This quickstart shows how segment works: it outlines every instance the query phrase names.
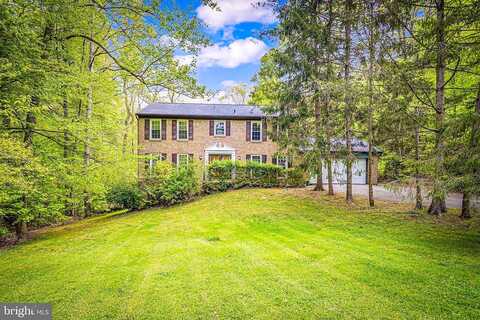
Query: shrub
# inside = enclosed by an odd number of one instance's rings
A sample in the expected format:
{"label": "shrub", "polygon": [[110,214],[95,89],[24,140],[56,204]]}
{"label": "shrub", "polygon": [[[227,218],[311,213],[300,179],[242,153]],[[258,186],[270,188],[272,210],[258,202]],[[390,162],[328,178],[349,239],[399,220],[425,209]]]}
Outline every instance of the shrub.
{"label": "shrub", "polygon": [[197,168],[198,166],[192,161],[187,166],[175,167],[167,161],[159,161],[147,177],[143,180],[143,187],[147,194],[150,204],[170,205],[176,203],[189,200],[197,194],[199,193],[200,186],[199,181],[199,174]]}
{"label": "shrub", "polygon": [[203,192],[207,194],[210,194],[218,192],[222,192],[226,191],[230,189],[238,189],[238,188],[233,182],[227,181],[218,180],[216,181],[205,181],[203,184]]}
{"label": "shrub", "polygon": [[8,228],[0,224],[0,239],[1,239],[5,237],[9,234],[9,232]]}
{"label": "shrub", "polygon": [[406,168],[404,162],[398,155],[392,154],[384,154],[380,160],[380,166],[379,164],[380,170],[381,178],[388,180],[398,180],[405,176],[405,170]]}
{"label": "shrub", "polygon": [[208,176],[209,180],[218,181],[232,180],[232,174],[234,173],[234,169],[240,167],[241,163],[238,161],[230,161],[215,161],[209,164],[208,169]]}
{"label": "shrub", "polygon": [[300,168],[286,169],[277,165],[260,163],[250,161],[246,162],[236,161],[215,161],[208,166],[208,171],[207,180],[203,185],[203,191],[206,193],[211,193],[225,191],[229,189],[237,189],[245,187],[261,187],[298,186],[304,186],[306,182],[306,176],[304,170]]}
{"label": "shrub", "polygon": [[152,171],[147,174],[142,182],[142,189],[146,192],[147,196],[147,200],[150,205],[158,205],[161,201],[162,191],[164,187],[165,182],[169,180],[174,173],[175,169],[169,162],[165,161],[158,161]]}
{"label": "shrub", "polygon": [[146,200],[144,194],[136,184],[119,184],[114,186],[108,191],[107,196],[107,200],[110,206],[116,209],[127,209],[131,210],[143,208],[146,204]]}
{"label": "shrub", "polygon": [[199,185],[195,170],[193,163],[190,164],[190,165],[177,168],[164,182],[160,190],[160,197],[162,204],[169,205],[189,200],[195,196],[199,191]]}
{"label": "shrub", "polygon": [[304,187],[308,181],[308,177],[304,170],[300,169],[302,168],[294,167],[296,168],[288,168],[285,173],[285,182],[287,187]]}

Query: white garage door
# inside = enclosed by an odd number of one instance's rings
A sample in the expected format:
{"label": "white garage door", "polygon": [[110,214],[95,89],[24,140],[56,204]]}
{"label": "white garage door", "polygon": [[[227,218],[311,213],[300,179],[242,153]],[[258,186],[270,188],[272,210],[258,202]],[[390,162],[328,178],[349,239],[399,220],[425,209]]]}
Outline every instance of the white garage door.
{"label": "white garage door", "polygon": [[[352,169],[353,173],[352,182],[354,184],[367,184],[367,159],[357,159],[353,164]],[[346,184],[346,168],[343,161],[336,160],[332,163],[333,175],[333,183],[340,184]],[[322,173],[323,182],[326,183],[328,182],[328,173],[325,164],[323,168]],[[316,175],[313,175],[310,180],[311,185],[316,183]]]}

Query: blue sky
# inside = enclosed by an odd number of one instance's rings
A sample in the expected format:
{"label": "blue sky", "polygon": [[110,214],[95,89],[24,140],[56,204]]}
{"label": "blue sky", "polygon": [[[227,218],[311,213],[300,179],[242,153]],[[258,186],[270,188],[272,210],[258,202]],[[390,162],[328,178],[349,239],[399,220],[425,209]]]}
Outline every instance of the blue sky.
{"label": "blue sky", "polygon": [[[199,82],[214,90],[219,90],[228,85],[240,82],[249,83],[252,77],[258,69],[261,56],[276,44],[266,39],[260,37],[260,31],[274,24],[276,19],[271,9],[254,7],[250,2],[255,0],[215,0],[222,11],[216,11],[202,5],[200,0],[177,0],[177,5],[195,15],[206,24],[205,33],[211,41],[211,46],[202,49],[197,60],[197,73]],[[183,58],[188,62],[191,57],[185,56]]]}

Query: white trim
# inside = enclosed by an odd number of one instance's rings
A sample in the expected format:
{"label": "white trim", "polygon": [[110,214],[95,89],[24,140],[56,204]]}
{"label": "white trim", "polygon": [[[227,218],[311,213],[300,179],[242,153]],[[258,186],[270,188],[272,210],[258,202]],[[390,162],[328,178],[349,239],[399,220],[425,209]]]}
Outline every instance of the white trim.
{"label": "white trim", "polygon": [[279,160],[280,158],[284,158],[285,160],[285,166],[282,166],[283,167],[286,169],[290,168],[289,167],[288,157],[286,156],[278,156],[277,154],[276,160],[277,158],[276,163],[279,167],[280,166],[282,165],[279,165]]}
{"label": "white trim", "polygon": [[[222,137],[226,136],[226,120],[214,120],[214,136],[218,137]],[[216,125],[220,123],[223,123],[223,129],[224,133],[222,134],[217,134],[216,129]]]}
{"label": "white trim", "polygon": [[208,165],[209,157],[210,154],[222,154],[226,155],[227,154],[231,155],[231,160],[234,161],[236,160],[236,154],[235,150],[231,147],[220,142],[218,142],[214,144],[209,146],[205,149],[204,156],[204,161],[205,165]]}
{"label": "white trim", "polygon": [[[187,119],[177,119],[177,140],[182,141],[188,141],[189,139],[189,120]],[[186,129],[187,135],[186,133],[186,138],[180,138],[180,122],[185,122],[186,124]]]}
{"label": "white trim", "polygon": [[164,161],[167,159],[162,159],[162,154],[161,152],[159,153],[149,153],[145,155],[148,157],[148,170],[151,174],[154,168],[154,165],[160,161]]}
{"label": "white trim", "polygon": [[177,155],[177,167],[179,167],[181,162],[180,161],[180,157],[182,156],[186,156],[187,158],[187,165],[188,167],[189,158],[189,154],[187,153],[180,153],[178,154]]}
{"label": "white trim", "polygon": [[262,155],[256,154],[251,154],[250,157],[250,161],[254,162],[258,162],[254,160],[253,161],[253,157],[258,157],[259,159],[258,163],[263,163],[262,160]]}
{"label": "white trim", "polygon": [[[151,140],[162,140],[162,119],[150,119],[149,138]],[[152,137],[153,127],[153,122],[157,122],[158,121],[159,123],[159,132],[160,130],[159,138],[154,138]]]}
{"label": "white trim", "polygon": [[[263,134],[263,126],[262,121],[258,121],[259,120],[255,121],[251,121],[250,128],[250,141],[253,142],[262,142]],[[259,140],[254,140],[253,137],[253,124],[255,123],[259,123],[260,125],[260,135]]]}

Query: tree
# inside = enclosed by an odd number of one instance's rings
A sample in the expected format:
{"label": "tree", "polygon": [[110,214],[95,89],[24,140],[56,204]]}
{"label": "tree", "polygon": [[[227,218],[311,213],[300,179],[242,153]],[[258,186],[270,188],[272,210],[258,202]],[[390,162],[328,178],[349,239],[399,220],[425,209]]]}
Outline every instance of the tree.
{"label": "tree", "polygon": [[237,83],[226,87],[219,98],[221,102],[222,101],[237,104],[246,104],[248,100],[250,93],[250,88],[244,83]]}
{"label": "tree", "polygon": [[[446,211],[445,196],[448,191],[448,173],[445,169],[445,146],[448,142],[447,132],[451,110],[455,109],[454,99],[446,99],[446,95],[454,96],[453,91],[459,89],[452,86],[461,73],[470,73],[475,63],[465,63],[465,48],[471,49],[477,46],[477,42],[472,36],[471,31],[478,23],[478,3],[474,1],[462,4],[451,1],[436,0],[419,3],[403,2],[385,2],[389,14],[397,24],[401,26],[402,32],[393,39],[407,46],[398,46],[398,52],[402,53],[402,48],[411,48],[410,57],[410,72],[414,67],[423,78],[424,82],[420,87],[405,73],[402,74],[403,82],[411,91],[418,103],[429,109],[428,113],[422,113],[428,120],[422,127],[434,135],[434,146],[431,152],[431,178],[433,182],[432,201],[428,210],[431,214],[438,215]],[[399,58],[394,54],[390,58],[395,62]]]}
{"label": "tree", "polygon": [[[0,3],[0,112],[2,137],[23,144],[24,154],[31,156],[35,170],[29,169],[35,176],[53,182],[48,184],[41,180],[29,179],[50,186],[43,190],[46,198],[53,197],[59,201],[48,202],[62,205],[58,211],[71,215],[87,215],[107,208],[105,194],[108,188],[118,181],[135,181],[137,161],[134,155],[133,136],[128,132],[134,132],[133,104],[154,87],[194,96],[203,90],[192,76],[195,65],[181,65],[174,56],[178,50],[194,55],[207,42],[200,30],[200,22],[172,6],[167,10],[156,1],[147,2],[111,1],[83,1],[67,3],[62,1],[20,1]],[[31,218],[17,218],[12,225],[33,224],[49,215],[26,197],[22,208]],[[23,171],[18,173],[18,182],[26,176]],[[26,225],[17,229],[24,233]],[[33,186],[25,191],[36,192]],[[118,98],[121,91],[126,99]],[[129,140],[133,148],[126,148]],[[11,193],[16,189],[12,181]]]}
{"label": "tree", "polygon": [[[270,104],[273,100],[278,105],[270,110],[280,115],[279,120],[285,141],[280,143],[285,148],[295,146],[302,146],[303,158],[313,172],[317,173],[317,183],[316,190],[323,190],[322,173],[323,161],[327,169],[329,185],[329,194],[333,194],[332,148],[331,143],[334,135],[333,122],[336,117],[332,112],[335,104],[332,99],[336,97],[337,85],[334,74],[338,69],[334,53],[338,44],[338,29],[340,22],[335,3],[331,1],[324,2],[312,1],[296,1],[285,4],[277,3],[275,8],[279,13],[280,25],[271,33],[281,41],[279,48],[271,51],[266,58],[262,59],[262,66],[257,78],[257,85],[252,95],[256,101],[268,96]],[[304,135],[299,135],[293,130],[299,130],[308,136],[306,140]],[[266,76],[267,71],[276,76],[272,77]],[[297,135],[301,141],[293,140]],[[283,138],[280,133],[278,139]]]}

